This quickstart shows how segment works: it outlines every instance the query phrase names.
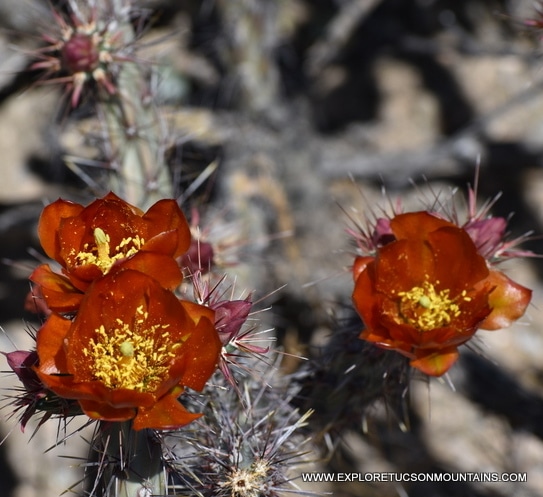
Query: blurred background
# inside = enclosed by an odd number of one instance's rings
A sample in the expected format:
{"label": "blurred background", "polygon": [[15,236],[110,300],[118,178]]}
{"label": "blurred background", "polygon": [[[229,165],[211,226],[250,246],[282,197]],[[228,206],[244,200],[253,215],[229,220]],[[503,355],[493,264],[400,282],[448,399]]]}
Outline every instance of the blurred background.
{"label": "blurred background", "polygon": [[[139,34],[137,61],[157,70],[150,84],[169,131],[164,151],[180,195],[213,163],[216,167],[210,179],[192,193],[184,207],[205,203],[208,222],[235,226],[241,243],[237,257],[245,262],[239,281],[262,296],[287,285],[271,297],[272,310],[267,317],[287,351],[307,356],[333,332],[337,317],[348,314],[352,284],[348,270],[354,249],[345,230],[350,216],[360,219],[400,197],[406,209],[421,209],[459,188],[458,199],[474,180],[476,164],[480,164],[479,200],[502,196],[491,209],[494,215],[510,217],[511,236],[543,233],[543,64],[539,32],[524,21],[539,18],[533,0],[135,0],[134,25]],[[536,258],[505,264],[509,276],[534,290],[533,304],[524,318],[510,329],[478,334],[475,352],[464,349],[461,361],[451,371],[449,380],[414,380],[405,396],[410,426],[389,417],[380,405],[371,406],[342,432],[335,455],[320,468],[329,471],[527,472],[527,483],[340,483],[324,488],[335,496],[402,497],[532,497],[543,495],[543,264]],[[30,271],[41,261],[36,226],[42,206],[60,196],[86,203],[99,192],[94,182],[109,159],[102,147],[90,92],[73,111],[61,85],[44,84],[41,71],[31,70],[32,52],[42,46],[42,36],[55,26],[50,7],[66,9],[62,1],[0,0],[0,315],[2,352],[33,346],[28,332],[40,325],[24,308]],[[7,407],[0,414],[0,488],[6,497],[56,496],[77,480],[77,472],[63,469],[78,462],[58,456],[85,456],[83,440],[44,453],[55,441],[55,422],[41,428],[31,441],[32,425],[23,435]],[[525,248],[543,254],[542,240],[527,241]],[[13,377],[1,375],[0,386],[11,389]],[[290,361],[284,370],[296,371],[297,361]]]}

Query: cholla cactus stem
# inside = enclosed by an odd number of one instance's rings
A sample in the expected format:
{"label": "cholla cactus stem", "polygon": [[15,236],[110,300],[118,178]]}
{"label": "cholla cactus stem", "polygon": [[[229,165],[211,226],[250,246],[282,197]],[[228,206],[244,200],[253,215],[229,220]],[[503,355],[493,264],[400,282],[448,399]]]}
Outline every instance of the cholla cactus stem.
{"label": "cholla cactus stem", "polygon": [[[161,125],[161,118],[153,104],[153,99],[146,82],[144,72],[137,63],[126,58],[122,63],[115,81],[116,92],[112,93],[101,88],[98,101],[98,111],[105,125],[104,134],[116,165],[110,181],[109,188],[127,201],[144,209],[160,199],[173,197],[173,188],[161,145],[165,134]],[[130,3],[126,0],[115,0],[110,3],[112,11],[118,23],[118,32],[124,46],[134,45],[137,35],[130,21]]]}
{"label": "cholla cactus stem", "polygon": [[97,440],[98,446],[94,448],[98,453],[100,458],[98,475],[92,485],[90,492],[90,497],[148,497],[152,495],[166,495],[166,486],[164,477],[161,447],[149,430],[133,431],[130,422],[111,423],[101,422],[98,429]]}
{"label": "cholla cactus stem", "polygon": [[123,66],[117,82],[117,94],[108,96],[104,91],[104,102],[100,102],[100,113],[103,117],[106,127],[106,135],[111,149],[117,157],[116,174],[111,176],[110,188],[129,202],[145,209],[160,199],[173,197],[173,188],[166,164],[164,162],[161,147],[161,130],[159,124],[160,118],[154,111],[151,103],[146,105],[141,98],[144,88],[143,75],[135,63],[126,62]]}

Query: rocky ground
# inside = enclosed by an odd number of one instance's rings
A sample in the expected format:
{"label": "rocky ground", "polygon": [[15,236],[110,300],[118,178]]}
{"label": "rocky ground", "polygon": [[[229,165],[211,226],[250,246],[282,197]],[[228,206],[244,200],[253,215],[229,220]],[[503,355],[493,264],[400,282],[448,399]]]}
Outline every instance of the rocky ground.
{"label": "rocky ground", "polygon": [[[383,206],[382,184],[391,199],[401,198],[406,208],[426,207],[438,193],[446,200],[456,187],[460,198],[480,162],[479,197],[484,200],[503,192],[492,213],[509,217],[512,234],[543,233],[543,64],[538,36],[519,21],[536,15],[531,0],[267,0],[236,0],[232,2],[158,0],[145,4],[155,12],[156,24],[144,35],[149,42],[141,55],[158,61],[163,72],[162,107],[172,131],[171,164],[185,173],[197,173],[216,160],[218,165],[212,193],[200,189],[197,195],[209,196],[214,214],[228,212],[228,220],[246,242],[240,278],[263,295],[286,284],[273,298],[270,318],[288,350],[311,356],[311,347],[336,330],[330,316],[349,306],[352,283],[346,269],[352,261],[352,247],[345,232],[349,214],[355,217]],[[508,264],[507,273],[534,291],[533,304],[524,318],[509,329],[478,334],[475,353],[465,348],[461,362],[451,370],[449,381],[414,379],[408,391],[410,428],[389,419],[378,405],[368,410],[366,419],[350,426],[325,470],[363,472],[378,471],[527,472],[527,483],[430,484],[338,483],[328,488],[335,496],[532,497],[543,494],[543,293],[541,260],[529,259]],[[86,202],[92,192],[81,175],[66,167],[66,157],[93,158],[97,153],[92,137],[96,122],[85,106],[69,116],[60,88],[36,84],[40,76],[29,70],[29,51],[40,45],[37,28],[47,28],[47,11],[38,0],[0,0],[0,256],[5,263],[0,268],[0,351],[31,346],[26,331],[37,325],[23,307],[28,275],[40,258],[35,229],[41,206],[61,195]],[[12,418],[0,424],[0,439],[10,433],[0,450],[0,486],[14,497],[55,496],[70,486],[78,476],[59,469],[59,456],[77,452],[77,444],[43,453],[54,442],[56,425],[40,429],[30,442],[31,429],[22,435]],[[251,31],[251,18],[243,8],[255,4],[262,30]],[[525,247],[543,254],[541,241],[534,238]],[[240,31],[250,34],[240,46],[233,43]],[[2,386],[9,387],[12,378],[1,376]],[[244,73],[238,61],[248,61]],[[271,28],[264,20],[277,19]],[[294,361],[284,368],[296,370]]]}

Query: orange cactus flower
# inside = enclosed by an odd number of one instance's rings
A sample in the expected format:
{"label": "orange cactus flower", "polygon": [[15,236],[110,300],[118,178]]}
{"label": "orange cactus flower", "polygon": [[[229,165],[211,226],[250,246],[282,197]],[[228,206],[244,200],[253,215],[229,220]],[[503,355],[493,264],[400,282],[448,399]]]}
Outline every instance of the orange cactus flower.
{"label": "orange cactus flower", "polygon": [[458,346],[468,341],[479,328],[494,329],[509,325],[523,314],[531,298],[531,291],[512,281],[500,272],[489,267],[468,233],[464,229],[425,211],[395,215],[390,221],[390,240],[377,248],[375,255],[358,257],[353,267],[355,282],[353,301],[366,326],[360,337],[382,348],[395,350],[410,358],[412,366],[429,375],[439,376],[445,373],[458,358]]}
{"label": "orange cactus flower", "polygon": [[165,289],[154,279],[138,271],[125,269],[97,280],[90,286],[73,322],[53,312],[37,334],[37,349],[39,364],[35,371],[45,386],[61,397],[78,401],[83,411],[91,418],[112,421],[133,420],[133,428],[137,430],[145,428],[168,429],[185,425],[200,416],[187,411],[177,400],[186,386],[200,391],[217,367],[221,344],[214,326],[214,311],[204,306],[180,300],[171,292]]}
{"label": "orange cactus flower", "polygon": [[42,265],[35,270],[30,279],[39,285],[47,305],[52,311],[65,312],[76,310],[86,289],[92,281],[122,267],[138,270],[155,278],[167,289],[175,289],[182,281],[182,273],[175,259],[188,250],[191,242],[190,228],[176,201],[169,199],[160,200],[144,212],[122,200],[113,193],[109,193],[103,198],[96,200],[86,207],[79,204],[60,199],[45,207],[40,218],[38,232],[41,244],[47,255],[58,262],[62,266],[63,275],[56,273],[47,265]]}

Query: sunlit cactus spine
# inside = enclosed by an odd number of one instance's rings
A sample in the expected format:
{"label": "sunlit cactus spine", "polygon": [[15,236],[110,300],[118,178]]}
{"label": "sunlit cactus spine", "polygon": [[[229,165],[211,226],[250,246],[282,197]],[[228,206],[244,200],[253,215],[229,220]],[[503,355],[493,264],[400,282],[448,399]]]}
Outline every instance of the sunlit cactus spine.
{"label": "sunlit cactus spine", "polygon": [[[205,413],[203,417],[182,431],[161,435],[166,452],[171,495],[190,495],[196,497],[258,497],[262,496],[277,497],[286,493],[298,495],[318,495],[303,489],[299,474],[320,458],[320,452],[313,442],[309,426],[312,410],[305,411],[295,408],[292,401],[297,394],[298,388],[285,382],[277,372],[280,357],[269,358],[273,363],[268,365],[256,359],[243,360],[245,373],[235,369],[230,379],[219,373],[204,393],[193,397],[190,402]],[[228,385],[231,380],[239,382],[239,393]],[[249,374],[251,370],[261,371],[260,376]]]}

